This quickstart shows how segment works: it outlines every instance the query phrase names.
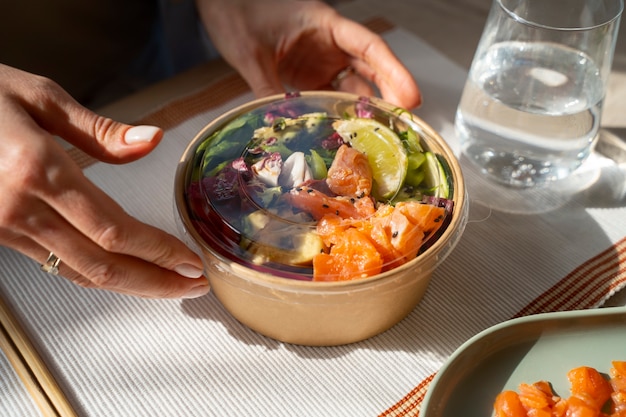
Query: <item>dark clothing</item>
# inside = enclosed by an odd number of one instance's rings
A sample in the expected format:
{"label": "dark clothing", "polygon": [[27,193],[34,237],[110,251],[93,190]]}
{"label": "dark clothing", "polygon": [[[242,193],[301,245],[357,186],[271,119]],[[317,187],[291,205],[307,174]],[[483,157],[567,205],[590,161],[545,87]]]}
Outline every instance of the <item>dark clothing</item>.
{"label": "dark clothing", "polygon": [[96,107],[204,61],[216,55],[208,50],[208,39],[199,24],[193,0],[110,0],[100,1],[78,0],[21,0],[4,2],[0,9],[0,62],[30,72],[46,76],[54,80],[82,103],[91,107]]}

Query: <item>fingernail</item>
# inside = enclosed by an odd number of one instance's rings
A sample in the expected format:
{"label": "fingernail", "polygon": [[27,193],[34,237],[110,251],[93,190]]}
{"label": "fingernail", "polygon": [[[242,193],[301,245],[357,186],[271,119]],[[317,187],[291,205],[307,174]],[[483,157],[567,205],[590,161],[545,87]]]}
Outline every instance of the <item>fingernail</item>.
{"label": "fingernail", "polygon": [[194,287],[185,294],[182,298],[189,299],[193,298],[197,298],[205,295],[209,292],[210,288],[207,281],[207,283]]}
{"label": "fingernail", "polygon": [[128,144],[132,144],[144,142],[150,142],[156,138],[159,133],[161,129],[155,126],[143,125],[139,126],[134,126],[127,130],[124,136],[124,141]]}
{"label": "fingernail", "polygon": [[190,278],[198,278],[202,276],[204,271],[196,266],[189,264],[181,264],[174,268],[175,272],[185,277]]}

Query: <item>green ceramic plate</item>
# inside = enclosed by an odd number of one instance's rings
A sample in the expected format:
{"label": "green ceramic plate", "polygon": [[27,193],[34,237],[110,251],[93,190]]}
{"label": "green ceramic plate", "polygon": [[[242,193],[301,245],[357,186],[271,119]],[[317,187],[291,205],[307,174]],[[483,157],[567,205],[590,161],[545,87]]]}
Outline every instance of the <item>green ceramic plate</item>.
{"label": "green ceramic plate", "polygon": [[493,402],[497,394],[506,388],[516,390],[519,383],[525,382],[531,383],[540,380],[551,381],[558,395],[569,396],[569,384],[566,375],[569,370],[578,366],[591,366],[603,373],[608,373],[612,360],[626,360],[626,307],[616,307],[603,309],[541,314],[507,321],[481,332],[462,345],[448,360],[434,378],[422,404],[420,417],[488,417],[493,415]]}

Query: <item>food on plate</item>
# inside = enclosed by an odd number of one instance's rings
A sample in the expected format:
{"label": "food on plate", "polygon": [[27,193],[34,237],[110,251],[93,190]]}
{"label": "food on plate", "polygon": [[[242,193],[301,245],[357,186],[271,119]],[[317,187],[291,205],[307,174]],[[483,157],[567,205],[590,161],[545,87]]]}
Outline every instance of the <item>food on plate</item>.
{"label": "food on plate", "polygon": [[626,417],[626,361],[613,361],[608,378],[592,367],[582,366],[571,369],[567,375],[570,385],[570,395],[565,397],[554,392],[548,381],[539,381],[531,384],[521,383],[518,387],[518,391],[508,390],[501,392],[496,398],[494,404],[494,416],[500,417]]}
{"label": "food on plate", "polygon": [[206,240],[215,243],[222,255],[259,269],[268,268],[282,276],[319,281],[348,280],[372,276],[399,266],[413,259],[433,242],[449,222],[453,209],[450,181],[445,161],[429,150],[417,131],[393,114],[386,120],[375,119],[365,99],[342,118],[328,116],[327,112],[292,108],[284,105],[259,113],[251,112],[238,117],[206,139],[196,150],[196,165],[187,194],[195,225]]}

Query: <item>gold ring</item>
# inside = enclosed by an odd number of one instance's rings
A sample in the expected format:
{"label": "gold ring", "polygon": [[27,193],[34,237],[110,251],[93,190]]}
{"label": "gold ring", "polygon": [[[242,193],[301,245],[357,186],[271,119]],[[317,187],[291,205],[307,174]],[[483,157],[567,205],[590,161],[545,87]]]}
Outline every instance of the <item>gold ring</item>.
{"label": "gold ring", "polygon": [[355,73],[355,69],[351,66],[347,66],[338,73],[335,77],[331,83],[331,85],[334,89],[338,89],[341,82],[342,81],[349,76]]}
{"label": "gold ring", "polygon": [[41,265],[40,269],[43,271],[48,273],[52,275],[58,275],[59,271],[59,265],[61,261],[54,253],[50,252],[47,259],[45,263]]}

